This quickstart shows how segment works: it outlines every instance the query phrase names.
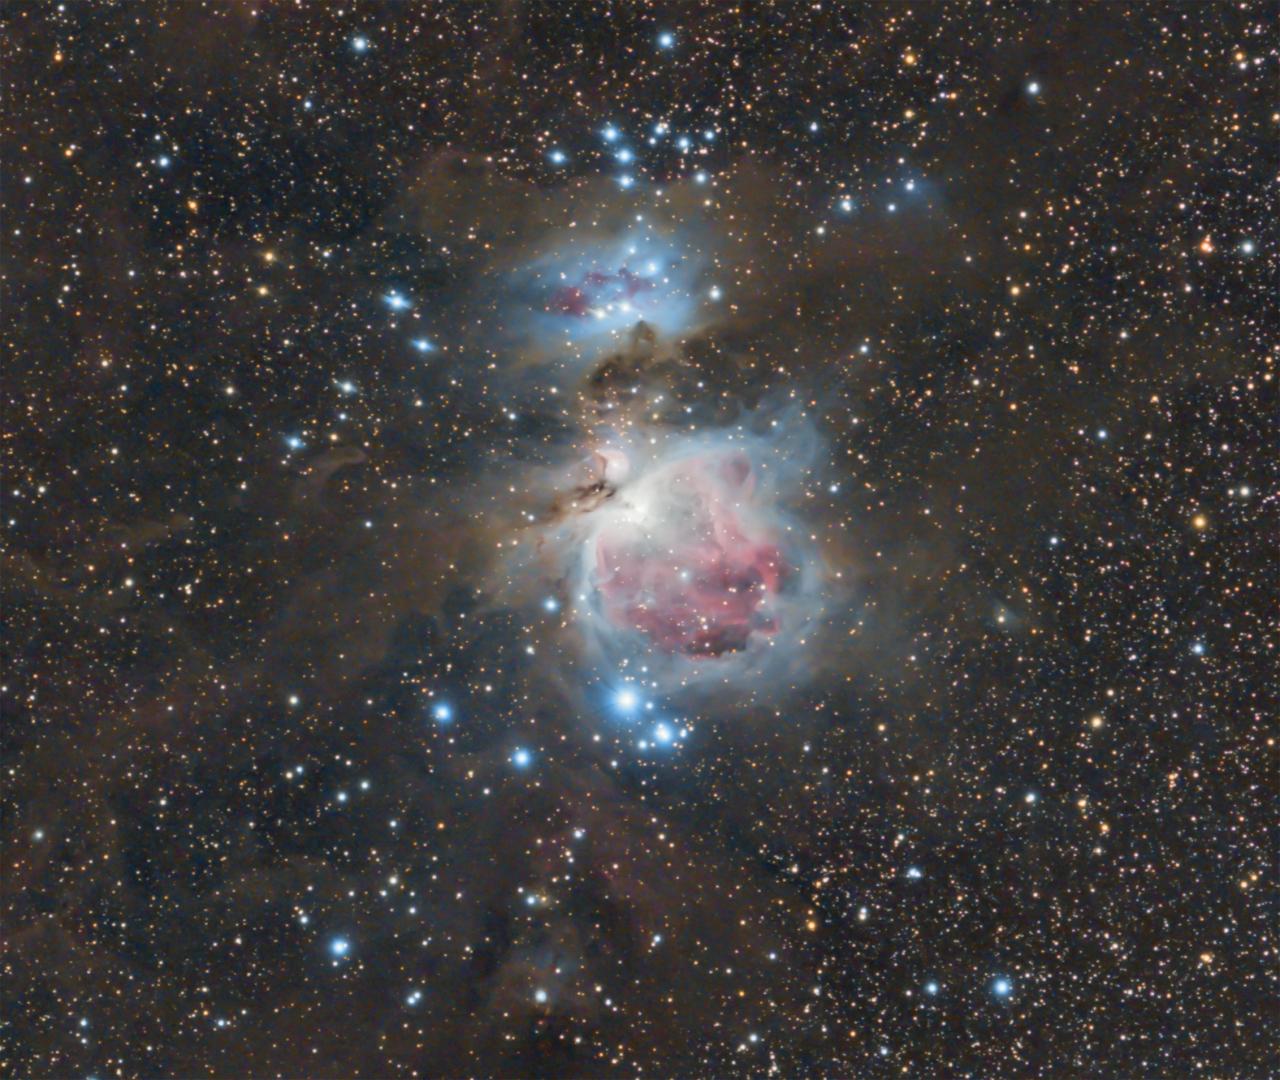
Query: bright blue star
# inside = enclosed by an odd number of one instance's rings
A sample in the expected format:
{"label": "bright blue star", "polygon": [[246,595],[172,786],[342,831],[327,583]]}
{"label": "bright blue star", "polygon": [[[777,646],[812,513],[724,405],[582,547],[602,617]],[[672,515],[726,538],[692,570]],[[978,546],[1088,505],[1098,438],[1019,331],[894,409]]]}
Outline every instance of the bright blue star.
{"label": "bright blue star", "polygon": [[384,301],[389,308],[396,311],[402,311],[407,310],[412,307],[412,302],[406,297],[397,291],[390,291],[384,297]]}
{"label": "bright blue star", "polygon": [[553,613],[559,610],[559,602],[553,597],[546,597],[543,602],[543,608],[548,612]]}
{"label": "bright blue star", "polygon": [[658,35],[657,41],[660,49],[669,49],[673,47],[675,42],[674,34],[670,32],[664,32]]}
{"label": "bright blue star", "polygon": [[425,338],[419,338],[412,341],[412,345],[414,349],[421,353],[426,353],[434,351],[435,347],[432,342]]}
{"label": "bright blue star", "polygon": [[620,710],[627,712],[631,711],[639,705],[639,700],[638,696],[634,690],[629,688],[624,688],[618,692],[615,698],[615,703]]}
{"label": "bright blue star", "polygon": [[632,150],[628,148],[623,148],[616,153],[616,158],[619,162],[624,164],[629,163],[634,159],[634,154]]}
{"label": "bright blue star", "polygon": [[619,130],[612,125],[608,125],[602,130],[601,134],[605,141],[611,143],[617,141],[620,136]]}
{"label": "bright blue star", "polygon": [[1011,995],[1013,988],[1012,980],[1002,976],[995,979],[992,983],[991,988],[993,993],[1000,998],[1006,998]]}
{"label": "bright blue star", "polygon": [[432,707],[432,714],[435,719],[442,724],[451,722],[454,714],[451,706],[443,702],[439,702]]}
{"label": "bright blue star", "polygon": [[532,754],[526,748],[517,748],[513,753],[511,759],[512,763],[518,768],[526,768],[532,763]]}
{"label": "bright blue star", "polygon": [[550,151],[548,157],[552,164],[561,165],[567,161],[567,154],[562,150],[557,148]]}
{"label": "bright blue star", "polygon": [[354,37],[351,41],[351,48],[357,53],[363,53],[369,49],[369,40],[364,35]]}
{"label": "bright blue star", "polygon": [[329,942],[329,952],[336,958],[342,958],[348,955],[351,946],[349,940],[343,937],[336,937]]}
{"label": "bright blue star", "polygon": [[925,984],[924,989],[925,993],[930,996],[936,996],[939,991],[939,987],[938,983],[934,981],[931,981]]}

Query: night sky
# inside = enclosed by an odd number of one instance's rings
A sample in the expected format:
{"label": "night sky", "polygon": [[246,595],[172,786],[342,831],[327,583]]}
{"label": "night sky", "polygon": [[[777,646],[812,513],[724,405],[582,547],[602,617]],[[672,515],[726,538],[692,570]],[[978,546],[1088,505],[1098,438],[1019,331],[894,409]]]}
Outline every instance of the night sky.
{"label": "night sky", "polygon": [[8,3],[1,14],[3,350],[2,1072],[15,1077],[1266,1077],[1280,1072],[1276,866],[1280,491],[1280,97],[1278,11],[1273,4],[422,3],[187,3]]}

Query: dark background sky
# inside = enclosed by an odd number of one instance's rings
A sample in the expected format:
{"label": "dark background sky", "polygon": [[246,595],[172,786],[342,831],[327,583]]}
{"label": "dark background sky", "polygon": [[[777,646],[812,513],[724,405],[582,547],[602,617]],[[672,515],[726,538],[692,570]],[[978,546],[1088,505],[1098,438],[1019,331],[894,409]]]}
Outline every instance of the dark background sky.
{"label": "dark background sky", "polygon": [[[1274,5],[316,4],[7,4],[3,9],[3,684],[4,1071],[13,1076],[1055,1076],[1273,1076],[1276,1017],[1277,417],[1277,10]],[[709,430],[802,408],[812,453],[785,499],[828,583],[809,643],[778,677],[752,672],[664,701],[693,731],[668,757],[636,752],[636,732],[601,699],[581,635],[501,553],[592,426],[639,383],[666,397],[633,431]],[[638,213],[660,217],[725,304],[648,344],[568,350],[541,334],[534,263],[575,235],[610,243]]]}

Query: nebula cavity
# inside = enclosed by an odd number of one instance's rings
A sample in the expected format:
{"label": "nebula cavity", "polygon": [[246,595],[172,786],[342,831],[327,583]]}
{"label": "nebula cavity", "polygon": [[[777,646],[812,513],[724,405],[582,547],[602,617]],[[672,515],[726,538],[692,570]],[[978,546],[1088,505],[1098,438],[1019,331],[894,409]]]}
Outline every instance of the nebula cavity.
{"label": "nebula cavity", "polygon": [[743,449],[720,449],[686,455],[651,469],[615,494],[615,502],[603,514],[590,543],[588,576],[600,616],[615,630],[639,634],[657,651],[694,657],[716,657],[746,649],[754,636],[771,637],[780,629],[775,603],[791,571],[775,532],[754,502],[756,482],[751,461]]}

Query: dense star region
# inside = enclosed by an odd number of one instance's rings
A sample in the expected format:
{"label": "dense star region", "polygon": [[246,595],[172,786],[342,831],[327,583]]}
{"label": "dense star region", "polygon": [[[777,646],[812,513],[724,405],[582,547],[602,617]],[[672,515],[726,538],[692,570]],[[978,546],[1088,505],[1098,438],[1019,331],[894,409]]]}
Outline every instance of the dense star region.
{"label": "dense star region", "polygon": [[4,424],[0,735],[4,1017],[0,1072],[17,1077],[1259,1077],[1278,1075],[1276,847],[1280,494],[1279,22],[1269,3],[313,3],[243,0],[83,4],[52,0],[4,6],[0,164]]}

